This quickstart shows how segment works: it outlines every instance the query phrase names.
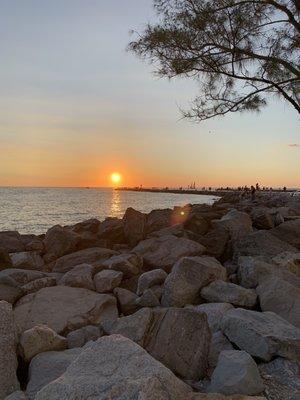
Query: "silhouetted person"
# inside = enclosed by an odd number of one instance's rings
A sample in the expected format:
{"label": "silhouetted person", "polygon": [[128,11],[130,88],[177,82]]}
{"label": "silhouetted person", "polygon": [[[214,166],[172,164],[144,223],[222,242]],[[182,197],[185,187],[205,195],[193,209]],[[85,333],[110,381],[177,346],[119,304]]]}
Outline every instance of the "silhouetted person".
{"label": "silhouetted person", "polygon": [[251,201],[254,201],[255,200],[256,190],[254,186],[252,184],[251,187]]}

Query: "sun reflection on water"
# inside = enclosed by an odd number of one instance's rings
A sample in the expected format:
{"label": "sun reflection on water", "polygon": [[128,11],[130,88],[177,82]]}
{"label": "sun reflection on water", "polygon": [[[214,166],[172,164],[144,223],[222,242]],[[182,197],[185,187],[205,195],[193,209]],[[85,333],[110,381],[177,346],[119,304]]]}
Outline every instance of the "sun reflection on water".
{"label": "sun reflection on water", "polygon": [[112,193],[111,206],[110,215],[113,216],[119,217],[121,213],[121,205],[120,192],[117,190],[113,190]]}

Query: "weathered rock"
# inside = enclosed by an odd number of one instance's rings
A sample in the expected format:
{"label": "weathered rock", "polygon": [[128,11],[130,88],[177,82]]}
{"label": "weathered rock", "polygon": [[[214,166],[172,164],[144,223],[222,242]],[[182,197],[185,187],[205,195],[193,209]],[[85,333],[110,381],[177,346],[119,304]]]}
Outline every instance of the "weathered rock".
{"label": "weathered rock", "polygon": [[264,397],[258,396],[260,397],[255,396],[235,395],[230,396],[226,396],[221,394],[211,394],[197,393],[193,393],[186,399],[189,400],[266,400],[266,398]]}
{"label": "weathered rock", "polygon": [[275,264],[270,264],[270,261],[266,262],[265,259],[258,256],[253,257],[251,256],[243,256],[239,257],[238,264],[238,281],[241,286],[248,288],[256,288],[259,282],[272,276],[276,276],[294,285],[295,286],[300,287],[300,279],[287,269],[279,266]]}
{"label": "weathered rock", "polygon": [[115,288],[113,292],[116,297],[117,297],[118,303],[119,308],[122,314],[127,315],[132,313],[136,311],[139,307],[136,303],[137,298],[139,297],[134,293],[126,289],[117,287],[119,288]]}
{"label": "weathered rock", "polygon": [[207,254],[217,258],[217,259],[222,260],[226,253],[228,246],[230,236],[228,230],[222,227],[216,227],[208,232],[206,235],[202,236],[197,241],[204,246],[207,250]]}
{"label": "weathered rock", "polygon": [[86,289],[58,286],[55,287],[45,288],[36,293],[24,296],[15,306],[15,316],[16,324],[20,333],[37,325],[45,324],[58,333],[65,333],[89,324],[98,324],[102,321],[109,320],[114,320],[117,316],[116,300],[113,296],[100,294],[91,291]]}
{"label": "weathered rock", "polygon": [[4,269],[8,269],[12,267],[12,263],[8,252],[3,248],[0,247],[0,270]]}
{"label": "weathered rock", "polygon": [[83,347],[87,342],[96,340],[103,335],[103,331],[100,327],[91,325],[90,325],[71,332],[67,335],[68,348],[70,348]]}
{"label": "weathered rock", "polygon": [[188,308],[192,308],[192,309],[201,313],[205,313],[206,314],[208,323],[210,328],[212,332],[216,332],[220,330],[221,328],[221,322],[224,315],[231,309],[233,309],[233,305],[226,303],[209,303],[205,304],[202,304],[194,306],[188,306]]}
{"label": "weathered rock", "polygon": [[0,283],[0,301],[2,300],[7,302],[13,304],[20,298],[22,297],[24,293],[22,289],[19,289],[21,288],[11,286]]}
{"label": "weathered rock", "polygon": [[274,257],[283,252],[297,252],[297,249],[289,244],[279,239],[268,231],[260,230],[249,234],[237,241],[234,246],[234,256],[236,260],[241,256],[259,256]]}
{"label": "weathered rock", "polygon": [[[42,388],[58,378],[64,373],[67,368],[77,357],[81,353],[82,349],[80,348],[71,349],[57,352],[55,351],[47,352],[39,354],[32,359],[29,367],[29,371],[28,375],[29,381],[26,390],[26,394],[30,400],[34,400],[36,395]],[[46,399],[50,400],[50,398]]]}
{"label": "weathered rock", "polygon": [[256,290],[259,296],[260,304],[262,311],[271,311],[277,314],[283,318],[296,327],[300,328],[300,289],[281,279],[277,277],[269,277],[271,278],[264,279],[259,285]]}
{"label": "weathered rock", "polygon": [[105,239],[108,243],[109,245],[126,243],[125,242],[124,231],[124,225],[123,220],[116,218],[106,218],[100,225],[98,229],[98,237],[101,239]]}
{"label": "weathered rock", "polygon": [[10,394],[19,389],[19,385],[18,380],[16,375],[17,365],[16,349],[15,336],[15,328],[14,324],[12,306],[8,303],[4,301],[0,301],[0,398],[3,399]]}
{"label": "weathered rock", "polygon": [[78,265],[83,264],[97,265],[100,264],[109,258],[119,253],[112,250],[104,248],[90,248],[88,249],[81,250],[71,254],[66,255],[56,260],[53,268],[53,272],[59,272],[64,273],[69,271]]}
{"label": "weathered rock", "polygon": [[27,398],[24,392],[20,391],[16,391],[14,392],[5,398],[5,400],[27,400]]}
{"label": "weathered rock", "polygon": [[62,376],[45,387],[37,394],[36,400],[60,400],[65,399],[69,400],[95,398],[99,400],[112,399],[117,400],[126,399],[130,400],[139,399],[147,400],[154,399],[167,400],[172,399],[185,400],[192,390],[181,381],[170,371],[154,359],[144,350],[132,341],[121,336],[114,335],[101,338],[89,345],[67,369]]}
{"label": "weathered rock", "polygon": [[72,253],[76,251],[76,247],[79,241],[78,235],[70,230],[59,225],[55,225],[47,231],[45,236],[44,243],[46,253],[44,256],[45,263],[49,263],[67,254]]}
{"label": "weathered rock", "polygon": [[38,253],[34,252],[19,252],[17,253],[10,253],[10,258],[12,262],[13,268],[23,269],[36,270],[43,270],[44,268],[44,262],[42,258]]}
{"label": "weathered rock", "polygon": [[163,284],[165,280],[167,277],[167,273],[162,269],[153,269],[155,270],[145,272],[139,277],[138,282],[137,295],[141,295],[148,289],[154,286]]}
{"label": "weathered rock", "polygon": [[63,350],[67,348],[67,339],[59,335],[49,327],[45,325],[38,325],[22,333],[21,335],[19,344],[21,353],[25,360],[25,361],[29,361],[35,356],[40,353],[50,351],[54,351]]}
{"label": "weathered rock", "polygon": [[98,232],[100,225],[100,221],[92,217],[91,219],[78,223],[71,227],[71,231],[78,235],[78,241],[76,247],[77,250],[80,250],[88,248],[97,247],[106,247],[106,240],[102,239],[98,237]]}
{"label": "weathered rock", "polygon": [[255,291],[250,289],[246,289],[242,287],[235,284],[229,282],[225,282],[221,280],[216,280],[209,285],[205,287],[201,290],[201,297],[210,302],[229,303],[238,306],[249,308],[254,307],[257,301],[257,295]]}
{"label": "weathered rock", "polygon": [[232,345],[229,341],[223,334],[221,331],[216,331],[212,336],[208,360],[210,369],[214,369],[218,363],[218,359],[221,352],[227,350],[234,350]]}
{"label": "weathered rock", "polygon": [[208,232],[210,227],[210,223],[207,220],[197,213],[192,212],[188,215],[187,219],[184,223],[184,228],[198,235],[204,235]]}
{"label": "weathered rock", "polygon": [[300,277],[300,252],[296,253],[292,253],[286,252],[280,254],[272,259],[272,262],[281,267]]}
{"label": "weathered rock", "polygon": [[272,215],[270,209],[266,207],[256,207],[252,209],[251,213],[251,217],[253,222],[253,226],[258,229],[264,229],[266,230],[274,228],[275,224],[275,219]]}
{"label": "weathered rock", "polygon": [[211,384],[207,391],[214,393],[222,393],[227,395],[234,394],[254,395],[262,393],[264,389],[264,386],[256,364],[250,355],[244,351],[227,350],[220,353],[217,366],[212,375],[211,380]]}
{"label": "weathered rock", "polygon": [[93,290],[95,289],[93,281],[93,275],[94,269],[91,265],[87,264],[81,264],[74,267],[74,268],[63,275],[59,282],[59,285],[74,287],[79,287],[88,289]]}
{"label": "weathered rock", "polygon": [[178,238],[172,235],[166,235],[161,237],[148,239],[140,242],[132,251],[142,256],[146,265],[151,268],[161,268],[167,271],[171,269],[175,262],[183,257],[200,255],[204,254],[206,250],[204,246],[191,240],[184,238]]}
{"label": "weathered rock", "polygon": [[225,215],[219,220],[213,220],[213,227],[225,228],[229,233],[232,240],[235,241],[248,234],[253,231],[252,225],[252,221],[250,217],[247,213],[242,212],[232,209]]}
{"label": "weathered rock", "polygon": [[300,366],[299,362],[292,361],[281,358],[277,358],[269,363],[259,365],[259,370],[264,383],[266,387],[265,389],[265,393],[268,399],[277,400],[288,399],[288,400],[292,399],[297,400],[300,395]]}
{"label": "weathered rock", "polygon": [[14,231],[3,231],[1,232],[0,233],[0,247],[9,253],[20,252],[25,251],[25,247],[21,239],[21,235],[18,232]]}
{"label": "weathered rock", "polygon": [[119,286],[121,282],[123,277],[123,273],[119,271],[109,270],[102,270],[94,276],[94,284],[97,292],[101,293],[105,293],[112,292],[115,288]]}
{"label": "weathered rock", "polygon": [[43,288],[47,287],[51,287],[56,285],[57,284],[57,280],[54,277],[48,276],[47,277],[36,279],[26,284],[21,286],[21,290],[26,294],[34,293],[38,291]]}
{"label": "weathered rock", "polygon": [[271,312],[258,312],[238,308],[228,311],[223,318],[221,326],[223,332],[231,342],[236,344],[240,349],[246,351],[253,356],[269,362],[273,356],[281,356],[293,360],[299,359],[300,355],[300,330],[295,327],[277,315]]}
{"label": "weathered rock", "polygon": [[128,243],[132,247],[139,243],[142,239],[143,240],[146,234],[146,227],[147,215],[131,208],[128,208],[125,213],[123,218],[124,226],[124,232],[125,238]]}
{"label": "weathered rock", "polygon": [[173,306],[180,307],[189,304],[194,304],[200,301],[199,300],[200,290],[216,279],[226,279],[226,270],[217,260],[211,257],[204,256],[200,257],[184,257],[176,263],[164,283],[164,290],[161,302],[163,306],[169,307]]}
{"label": "weathered rock", "polygon": [[140,307],[155,307],[160,306],[160,302],[159,300],[151,289],[147,289],[142,295],[143,296],[140,297],[136,300],[136,304]]}
{"label": "weathered rock", "polygon": [[198,379],[204,376],[207,367],[209,347],[211,336],[205,315],[189,309],[178,309],[174,308],[162,309],[158,308],[154,309],[145,308],[130,316],[118,319],[108,330],[109,333],[117,333],[127,337],[135,341],[145,348],[152,356],[172,370],[178,375],[186,379]]}
{"label": "weathered rock", "polygon": [[11,286],[16,287],[20,287],[24,285],[37,279],[43,278],[47,276],[46,274],[38,271],[29,270],[17,269],[11,268],[13,269],[8,269],[0,271],[0,283]]}
{"label": "weathered rock", "polygon": [[300,219],[297,219],[293,221],[288,221],[281,224],[275,228],[270,231],[271,234],[283,241],[288,243],[292,246],[298,249],[300,249]]}
{"label": "weathered rock", "polygon": [[153,232],[169,227],[171,224],[172,210],[170,209],[161,209],[157,210],[152,211],[147,215],[146,222],[145,230],[147,235]]}
{"label": "weathered rock", "polygon": [[143,266],[143,260],[141,256],[131,253],[127,254],[122,254],[114,256],[103,262],[101,265],[104,269],[111,269],[115,271],[119,271],[123,273],[125,279],[137,275],[140,273]]}

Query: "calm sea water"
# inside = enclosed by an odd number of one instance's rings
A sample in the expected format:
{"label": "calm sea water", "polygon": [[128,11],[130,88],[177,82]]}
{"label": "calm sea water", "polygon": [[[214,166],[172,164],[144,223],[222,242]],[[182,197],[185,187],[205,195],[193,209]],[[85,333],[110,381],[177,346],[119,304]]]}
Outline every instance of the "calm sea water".
{"label": "calm sea water", "polygon": [[171,208],[176,205],[183,205],[189,203],[195,204],[202,203],[212,204],[215,198],[214,196],[205,196],[189,194],[173,194],[117,191],[109,188],[93,188],[89,189],[79,188],[0,188],[0,231],[7,230],[16,230],[22,233],[33,233],[38,234],[45,233],[48,228],[56,224],[67,225],[76,223],[94,217],[102,220],[109,216],[118,217],[122,217],[125,211],[129,206],[143,212],[149,212],[154,209],[163,208]]}

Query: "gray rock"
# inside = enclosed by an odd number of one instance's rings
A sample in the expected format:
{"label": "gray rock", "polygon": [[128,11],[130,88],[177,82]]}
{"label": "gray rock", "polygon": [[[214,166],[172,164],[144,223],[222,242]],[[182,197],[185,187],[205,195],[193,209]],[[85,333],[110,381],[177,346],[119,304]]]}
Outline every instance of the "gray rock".
{"label": "gray rock", "polygon": [[10,253],[10,258],[12,262],[13,267],[16,268],[20,269],[39,270],[43,270],[44,266],[44,262],[41,256],[36,252],[30,251],[32,252],[24,252]]}
{"label": "gray rock", "polygon": [[300,252],[296,253],[292,253],[286,252],[280,254],[272,259],[273,262],[278,265],[288,270],[293,273],[299,277],[300,277]]}
{"label": "gray rock", "polygon": [[0,244],[0,270],[4,269],[8,269],[12,267],[12,263],[8,252],[3,248],[2,248]]}
{"label": "gray rock", "polygon": [[275,228],[270,231],[270,233],[278,238],[283,241],[288,243],[299,250],[300,248],[300,219],[296,219],[296,220],[284,222]]}
{"label": "gray rock", "polygon": [[91,265],[87,264],[80,264],[82,265],[78,265],[71,270],[64,274],[62,278],[60,279],[59,284],[65,286],[85,288],[90,290],[94,290],[95,289],[93,281],[93,275],[94,269]]}
{"label": "gray rock", "polygon": [[220,260],[222,260],[226,254],[230,238],[230,234],[229,234],[228,230],[222,227],[218,227],[211,229],[205,236],[200,236],[197,241],[204,246],[207,250],[207,254],[212,256]]}
{"label": "gray rock", "polygon": [[78,348],[61,351],[55,351],[47,352],[39,354],[32,359],[29,368],[28,377],[29,381],[26,390],[26,394],[30,400],[34,400],[36,395],[42,388],[58,378],[65,372],[67,368],[78,356],[82,350],[81,348]]}
{"label": "gray rock", "polygon": [[194,304],[199,302],[200,290],[216,279],[226,279],[226,270],[217,260],[211,257],[204,256],[200,257],[184,257],[176,263],[164,283],[164,290],[161,302],[163,306],[169,307],[173,306],[177,307],[181,307],[188,304]]}
{"label": "gray rock", "polygon": [[19,299],[23,296],[24,293],[23,290],[17,287],[15,287],[7,285],[0,283],[0,301],[2,300],[7,302],[13,304]]}
{"label": "gray rock", "polygon": [[96,293],[86,289],[58,286],[55,287],[45,288],[36,293],[24,296],[16,305],[14,311],[16,323],[19,332],[21,333],[37,325],[46,324],[55,331],[60,334],[68,332],[90,324],[98,324],[106,320],[114,320],[118,316],[116,304],[116,300],[113,296]]}
{"label": "gray rock", "polygon": [[103,331],[100,327],[91,325],[90,325],[71,332],[67,335],[68,348],[70,348],[83,347],[87,342],[96,340],[103,335]]}
{"label": "gray rock", "polygon": [[147,215],[131,208],[128,208],[125,213],[123,218],[125,239],[129,244],[132,247],[139,243],[142,239],[143,240],[146,234],[146,225]]}
{"label": "gray rock", "polygon": [[256,395],[262,393],[264,389],[264,386],[256,364],[250,355],[244,351],[228,350],[220,353],[217,366],[212,375],[211,380],[211,384],[208,389],[209,392],[214,393],[220,393],[228,395],[235,394]]}
{"label": "gray rock", "polygon": [[134,313],[139,308],[136,302],[138,298],[138,296],[134,293],[126,289],[117,287],[119,288],[115,288],[113,292],[116,297],[117,297],[119,308],[122,314],[126,315]]}
{"label": "gray rock", "polygon": [[160,306],[160,303],[158,299],[154,293],[151,289],[148,289],[142,294],[143,295],[136,300],[136,304],[140,307],[155,307]]}
{"label": "gray rock", "polygon": [[94,276],[94,284],[97,292],[102,293],[106,293],[114,291],[112,290],[114,289],[120,285],[123,277],[123,273],[119,271],[109,270],[102,270]]}
{"label": "gray rock", "polygon": [[232,345],[229,341],[223,334],[221,331],[216,331],[212,336],[208,360],[210,369],[214,369],[218,363],[218,359],[221,352],[227,350],[234,350],[233,346]]}
{"label": "gray rock", "polygon": [[21,239],[21,235],[18,232],[14,231],[4,231],[0,232],[0,247],[7,251],[6,252],[10,253],[19,252],[25,251],[25,247],[24,244]]}
{"label": "gray rock", "polygon": [[154,210],[150,212],[147,216],[146,221],[146,233],[147,235],[160,230],[167,228],[171,225],[172,211],[171,209],[157,209],[159,210]]}
{"label": "gray rock", "polygon": [[228,311],[223,318],[221,325],[222,331],[230,341],[253,356],[269,362],[273,356],[281,356],[293,360],[297,360],[300,356],[300,330],[295,327],[277,315],[271,312],[258,312],[239,308]]}
{"label": "gray rock", "polygon": [[205,287],[201,290],[201,297],[210,302],[229,303],[238,306],[242,307],[251,308],[256,304],[257,300],[257,295],[255,291],[250,289],[246,289],[242,287],[235,284],[229,282],[225,282],[221,280],[216,280],[209,285]]}
{"label": "gray rock", "polygon": [[259,365],[259,369],[260,373],[266,387],[265,389],[265,393],[267,397],[273,400],[280,400],[285,399],[290,400],[299,398],[300,392],[300,366],[299,362],[292,361],[281,358],[277,358],[269,363]]}
{"label": "gray rock", "polygon": [[108,243],[109,245],[125,243],[125,240],[123,226],[124,224],[122,219],[114,218],[106,218],[105,220],[100,223],[98,230],[98,237],[101,239],[105,239]]}
{"label": "gray rock", "polygon": [[300,328],[300,289],[281,279],[277,277],[271,277],[263,280],[259,285],[256,290],[259,296],[260,304],[262,311],[271,311],[277,314],[283,318],[296,327]]}
{"label": "gray rock", "polygon": [[14,324],[12,306],[8,303],[4,301],[0,301],[0,399],[3,399],[10,394],[19,389],[19,383],[16,375],[17,365],[16,347],[15,336],[15,328]]}
{"label": "gray rock", "polygon": [[235,209],[232,209],[225,215],[219,220],[213,220],[213,227],[224,228],[228,231],[232,240],[235,241],[244,236],[248,234],[253,231],[252,225],[252,221],[250,217],[247,213],[241,212]]}
{"label": "gray rock", "polygon": [[123,254],[111,257],[111,258],[104,262],[102,264],[103,269],[111,269],[115,271],[119,271],[123,273],[124,278],[130,278],[140,273],[142,269],[143,265],[143,261],[142,257],[132,253],[127,254]]}
{"label": "gray rock", "polygon": [[169,271],[176,262],[183,257],[200,255],[204,254],[206,250],[204,246],[191,240],[185,238],[181,238],[171,235],[165,235],[160,237],[147,239],[139,243],[132,251],[144,257],[144,264],[150,268],[161,268],[167,271]]}
{"label": "gray rock", "polygon": [[24,392],[20,391],[16,391],[14,392],[5,398],[4,400],[26,400],[27,398]]}
{"label": "gray rock", "polygon": [[96,248],[90,248],[78,251],[61,257],[56,260],[54,264],[53,271],[54,272],[66,273],[72,269],[76,266],[82,264],[98,265],[100,264],[109,258],[119,253],[109,249],[103,248],[94,247]]}
{"label": "gray rock", "polygon": [[170,371],[154,359],[144,350],[132,341],[121,336],[114,335],[99,339],[84,350],[60,378],[43,388],[37,395],[35,400],[69,400],[94,398],[98,400],[114,399],[115,400],[154,399],[167,400],[171,399],[186,400],[191,390],[188,386],[181,381]]}
{"label": "gray rock", "polygon": [[144,291],[154,286],[163,284],[165,280],[167,277],[167,273],[162,269],[153,269],[155,270],[145,272],[139,277],[138,282],[137,294],[141,296],[144,292]]}
{"label": "gray rock", "polygon": [[188,308],[191,308],[196,311],[201,313],[205,313],[206,314],[208,323],[210,328],[212,332],[216,332],[220,330],[221,328],[221,322],[224,315],[231,309],[233,309],[232,305],[228,303],[207,303],[203,304],[202,304],[194,306],[188,306]]}
{"label": "gray rock", "polygon": [[22,291],[26,294],[29,294],[34,293],[38,291],[43,288],[48,287],[56,286],[57,282],[57,281],[54,277],[48,276],[47,277],[36,279],[26,284],[21,286]]}
{"label": "gray rock", "polygon": [[270,209],[266,207],[256,207],[252,209],[251,213],[251,217],[253,222],[253,226],[258,229],[267,229],[265,230],[271,229],[275,227],[275,219]]}
{"label": "gray rock", "polygon": [[279,239],[268,231],[260,230],[249,234],[245,236],[239,240],[234,244],[234,257],[236,260],[241,256],[257,256],[274,257],[283,252],[297,252],[297,249],[284,241]]}
{"label": "gray rock", "polygon": [[16,287],[20,287],[28,283],[37,279],[43,278],[47,276],[45,273],[37,271],[29,270],[17,269],[11,268],[13,269],[8,269],[0,271],[0,283],[11,286]]}
{"label": "gray rock", "polygon": [[44,259],[47,264],[67,254],[72,253],[76,251],[76,247],[79,241],[79,237],[76,233],[69,229],[65,227],[59,226],[61,225],[56,225],[49,229],[46,233],[44,241],[45,250],[46,254],[44,255]]}
{"label": "gray rock", "polygon": [[35,356],[40,353],[50,351],[54,351],[63,350],[67,348],[67,339],[59,335],[49,327],[45,325],[38,325],[22,333],[21,335],[19,344],[21,353],[25,360],[25,361],[29,361]]}

